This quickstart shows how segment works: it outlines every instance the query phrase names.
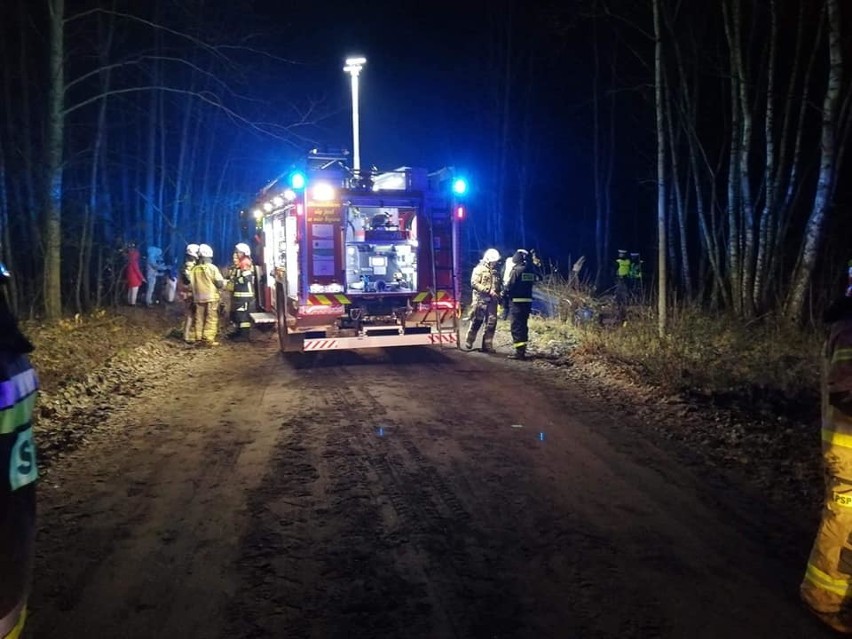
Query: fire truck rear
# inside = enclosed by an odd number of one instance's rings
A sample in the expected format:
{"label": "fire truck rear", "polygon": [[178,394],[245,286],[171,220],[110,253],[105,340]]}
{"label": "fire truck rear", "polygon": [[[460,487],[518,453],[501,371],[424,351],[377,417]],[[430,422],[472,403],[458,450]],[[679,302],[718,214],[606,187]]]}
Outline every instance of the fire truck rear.
{"label": "fire truck rear", "polygon": [[465,215],[464,184],[449,168],[433,172],[405,167],[386,172],[353,172],[345,165],[343,156],[312,151],[305,172],[296,172],[267,186],[245,214],[256,220],[256,257],[260,260],[257,291],[259,312],[251,314],[255,324],[275,323],[282,351],[293,352],[421,345],[458,346],[460,325],[459,224]]}

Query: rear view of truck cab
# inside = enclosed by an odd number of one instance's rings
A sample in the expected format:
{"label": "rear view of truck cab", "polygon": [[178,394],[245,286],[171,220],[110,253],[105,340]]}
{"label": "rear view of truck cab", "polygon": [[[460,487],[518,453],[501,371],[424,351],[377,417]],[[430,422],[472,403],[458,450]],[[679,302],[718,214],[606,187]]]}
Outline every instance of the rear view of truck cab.
{"label": "rear view of truck cab", "polygon": [[283,351],[313,351],[420,345],[458,346],[459,336],[459,226],[465,210],[452,169],[430,172],[405,166],[391,171],[354,172],[345,165],[346,154],[312,152],[304,172],[296,172],[267,186],[250,208],[260,239],[261,264],[258,306],[263,310],[252,315],[255,322],[275,322]]}

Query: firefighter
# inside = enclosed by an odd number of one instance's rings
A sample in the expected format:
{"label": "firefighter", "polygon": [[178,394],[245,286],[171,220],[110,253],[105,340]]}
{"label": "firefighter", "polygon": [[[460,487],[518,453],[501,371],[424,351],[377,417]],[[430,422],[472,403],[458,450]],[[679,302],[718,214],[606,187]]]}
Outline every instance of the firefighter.
{"label": "firefighter", "polygon": [[852,635],[852,296],[848,294],[830,305],[823,318],[829,325],[829,333],[824,350],[824,369],[822,385],[822,450],[825,484],[825,498],[821,520],[800,590],[803,600],[823,622],[841,632]]}
{"label": "firefighter", "polygon": [[183,333],[184,341],[188,344],[192,344],[196,342],[195,325],[195,305],[193,301],[191,282],[191,272],[193,267],[198,263],[199,251],[199,245],[192,243],[186,246],[183,267],[178,277],[178,295],[184,305],[184,328]]}
{"label": "firefighter", "polygon": [[4,265],[0,262],[0,639],[16,639],[21,636],[27,613],[27,600],[33,568],[36,510],[36,483],[38,472],[32,427],[32,415],[38,388],[37,377],[27,357],[34,347],[20,331],[7,297],[10,274]]}
{"label": "firefighter", "polygon": [[212,263],[213,251],[209,245],[201,244],[199,248],[199,262],[190,270],[190,278],[193,301],[195,305],[195,336],[196,342],[209,346],[218,346],[217,336],[218,328],[218,309],[220,298],[220,291],[225,285],[224,279],[218,267]]}
{"label": "firefighter", "polygon": [[234,265],[230,272],[231,308],[232,320],[235,325],[236,329],[229,337],[236,340],[249,341],[251,324],[249,313],[254,294],[252,281],[253,271],[253,266],[250,254],[250,247],[245,243],[239,243],[235,245]]}
{"label": "firefighter", "polygon": [[509,319],[514,351],[508,358],[525,360],[528,342],[528,322],[531,310],[533,298],[533,285],[539,278],[535,270],[537,259],[524,249],[518,249],[512,257],[513,267],[510,273],[505,289],[506,298],[509,304]]}
{"label": "firefighter", "polygon": [[481,348],[482,352],[493,352],[493,338],[496,330],[497,318],[497,307],[500,299],[502,287],[497,269],[497,265],[500,259],[500,254],[496,249],[490,248],[484,252],[482,259],[474,269],[471,276],[472,302],[469,317],[470,324],[466,334],[465,345],[467,350],[471,350],[478,331],[485,324]]}

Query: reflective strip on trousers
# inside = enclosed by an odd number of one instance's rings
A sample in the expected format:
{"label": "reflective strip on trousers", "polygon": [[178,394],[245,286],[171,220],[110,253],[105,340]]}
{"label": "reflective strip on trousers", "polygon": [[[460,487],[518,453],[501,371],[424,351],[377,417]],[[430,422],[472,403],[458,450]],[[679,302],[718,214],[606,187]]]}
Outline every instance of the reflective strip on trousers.
{"label": "reflective strip on trousers", "polygon": [[847,579],[841,579],[833,578],[812,564],[808,563],[805,575],[805,580],[820,589],[845,598],[850,592],[850,581]]}
{"label": "reflective strip on trousers", "polygon": [[840,348],[835,350],[832,357],[831,362],[833,364],[846,361],[852,361],[852,348]]}
{"label": "reflective strip on trousers", "polygon": [[518,303],[527,302],[531,302],[534,300],[531,298],[512,298],[511,301],[514,302]]}
{"label": "reflective strip on trousers", "polygon": [[839,446],[845,448],[852,448],[852,435],[840,433],[830,429],[823,428],[821,432],[823,442],[832,445]]}
{"label": "reflective strip on trousers", "polygon": [[513,343],[513,347],[516,348],[523,347],[521,346],[525,346],[529,343],[525,341],[522,342],[517,342]]}
{"label": "reflective strip on trousers", "polygon": [[[21,603],[7,617],[0,619],[0,639],[20,639],[27,617],[27,607]],[[11,622],[17,618],[16,622],[13,627]]]}

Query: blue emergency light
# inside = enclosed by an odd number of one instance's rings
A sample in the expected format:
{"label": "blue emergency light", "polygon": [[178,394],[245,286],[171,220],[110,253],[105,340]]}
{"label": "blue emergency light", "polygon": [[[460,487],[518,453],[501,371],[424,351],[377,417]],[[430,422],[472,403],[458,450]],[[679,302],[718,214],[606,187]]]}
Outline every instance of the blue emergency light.
{"label": "blue emergency light", "polygon": [[304,174],[300,172],[295,172],[290,175],[290,186],[294,189],[300,189],[304,188],[306,183],[306,179]]}
{"label": "blue emergency light", "polygon": [[452,188],[453,192],[458,195],[464,195],[467,191],[468,186],[466,180],[462,178],[458,178],[453,181]]}

